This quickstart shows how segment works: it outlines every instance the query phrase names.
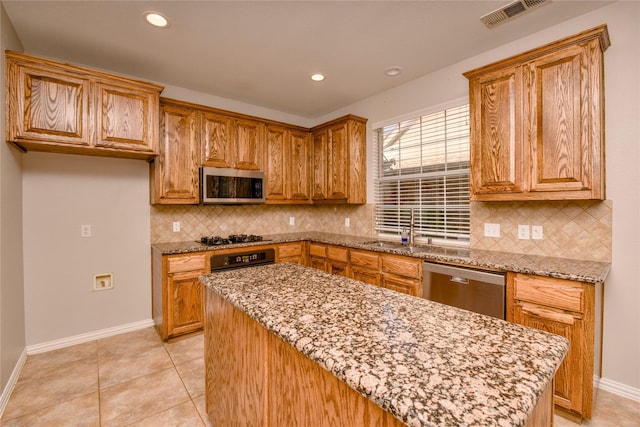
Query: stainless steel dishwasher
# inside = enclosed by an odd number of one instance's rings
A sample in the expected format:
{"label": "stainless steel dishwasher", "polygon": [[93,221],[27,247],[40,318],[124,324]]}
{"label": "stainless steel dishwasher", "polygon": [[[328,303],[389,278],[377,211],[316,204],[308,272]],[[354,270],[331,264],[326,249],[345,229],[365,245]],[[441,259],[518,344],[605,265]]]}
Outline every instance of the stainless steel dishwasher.
{"label": "stainless steel dishwasher", "polygon": [[505,320],[505,273],[450,266],[425,262],[423,268],[423,298]]}

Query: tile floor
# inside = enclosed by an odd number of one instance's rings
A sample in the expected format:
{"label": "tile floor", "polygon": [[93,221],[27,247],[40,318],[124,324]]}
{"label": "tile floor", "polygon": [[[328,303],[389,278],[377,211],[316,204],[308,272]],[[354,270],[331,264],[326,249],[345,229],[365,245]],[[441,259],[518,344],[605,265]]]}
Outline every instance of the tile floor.
{"label": "tile floor", "polygon": [[[137,331],[28,357],[0,422],[0,426],[58,427],[63,426],[132,426],[138,427],[175,426],[210,426],[205,413],[203,342],[202,334],[169,343],[163,343],[152,327]],[[625,399],[604,391],[598,391],[593,419],[583,424],[590,427],[640,427],[640,403]],[[555,416],[555,426],[570,427],[576,424]]]}

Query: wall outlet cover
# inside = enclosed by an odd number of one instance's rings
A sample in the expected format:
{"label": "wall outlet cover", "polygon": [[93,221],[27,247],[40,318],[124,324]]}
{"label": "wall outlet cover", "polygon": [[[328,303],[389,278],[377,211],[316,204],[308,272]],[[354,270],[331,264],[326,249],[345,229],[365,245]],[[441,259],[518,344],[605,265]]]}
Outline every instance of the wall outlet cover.
{"label": "wall outlet cover", "polygon": [[530,229],[529,225],[518,225],[518,239],[523,240],[529,240],[530,238]]}
{"label": "wall outlet cover", "polygon": [[113,289],[114,284],[113,277],[113,273],[108,273],[104,274],[99,274],[94,276],[94,280],[93,287],[94,291],[99,291],[104,290]]}
{"label": "wall outlet cover", "polygon": [[500,237],[500,224],[490,223],[485,223],[484,226],[484,236],[487,237]]}

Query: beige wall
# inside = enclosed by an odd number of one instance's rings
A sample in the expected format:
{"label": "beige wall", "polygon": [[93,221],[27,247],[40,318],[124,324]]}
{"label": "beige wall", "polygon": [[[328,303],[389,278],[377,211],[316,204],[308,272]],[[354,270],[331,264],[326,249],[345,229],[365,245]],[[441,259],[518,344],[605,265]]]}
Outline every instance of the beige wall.
{"label": "beige wall", "polygon": [[[604,23],[608,24],[612,44],[605,54],[607,198],[613,207],[611,221],[612,225],[611,252],[612,268],[605,287],[603,370],[603,378],[615,382],[614,386],[640,399],[640,335],[636,332],[640,326],[640,287],[638,283],[640,275],[640,170],[640,119],[640,23],[640,2],[615,2],[610,5],[453,65],[320,118],[318,123],[347,112],[369,118],[368,129],[387,120],[455,100],[468,97],[468,83],[461,73],[542,45]],[[373,203],[373,191],[372,168],[368,168],[368,191],[369,203]],[[507,245],[514,239],[510,233],[505,235],[495,244]],[[478,221],[472,217],[472,230],[479,228]],[[371,158],[372,149],[369,145],[367,158]],[[587,245],[579,251],[590,250]],[[576,245],[575,241],[569,241],[568,245]],[[496,209],[497,216],[503,214]]]}
{"label": "beige wall", "polygon": [[[14,148],[5,143],[3,137],[0,146],[0,389],[3,393],[10,378],[14,373],[16,365],[25,348],[25,328],[23,282],[22,227],[22,195],[21,154]],[[2,53],[5,49],[22,50],[22,47],[6,14],[4,7],[0,5],[0,49]],[[1,54],[2,60],[0,66],[0,100],[5,100],[5,67],[4,54]],[[5,103],[0,101],[0,135],[5,135]]]}
{"label": "beige wall", "polygon": [[[151,304],[148,175],[148,165],[145,161],[32,152],[23,156],[23,170],[24,284],[27,345],[33,345],[151,319]],[[114,273],[114,289],[96,292],[92,290],[94,274]],[[80,238],[80,227],[85,224],[91,225],[93,238]]]}

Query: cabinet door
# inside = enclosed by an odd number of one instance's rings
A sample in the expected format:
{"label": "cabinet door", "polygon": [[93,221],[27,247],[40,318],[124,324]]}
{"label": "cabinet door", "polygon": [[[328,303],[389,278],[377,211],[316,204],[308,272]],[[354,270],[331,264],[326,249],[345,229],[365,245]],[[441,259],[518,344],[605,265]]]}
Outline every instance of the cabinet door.
{"label": "cabinet door", "polygon": [[569,340],[570,346],[569,351],[559,368],[555,376],[555,404],[567,410],[577,413],[582,413],[583,409],[583,381],[585,367],[583,349],[584,335],[584,326],[581,316],[525,302],[517,302],[514,306],[514,322],[530,327],[563,336]]}
{"label": "cabinet door", "polygon": [[285,170],[287,162],[287,148],[288,136],[287,132],[284,128],[276,126],[267,126],[266,131],[266,145],[264,160],[265,179],[266,183],[265,187],[265,198],[268,200],[277,200],[282,201],[287,199],[286,188],[287,175]]}
{"label": "cabinet door", "polygon": [[309,259],[309,266],[323,271],[330,271],[327,264],[327,260],[325,258],[321,258],[312,256]]}
{"label": "cabinet door", "polygon": [[231,135],[231,118],[210,112],[201,112],[201,119],[200,139],[201,143],[201,156],[202,166],[230,168],[228,167],[233,167],[234,162]]}
{"label": "cabinet door", "polygon": [[[601,197],[599,177],[594,188],[594,172],[600,168],[600,133],[593,131],[592,116],[596,121],[600,115],[599,78],[592,78],[589,48],[577,45],[541,57],[528,65],[529,103],[525,104],[525,115],[527,122],[528,145],[531,151],[531,192],[541,192],[584,191],[588,194],[593,187],[596,191],[596,198]],[[597,91],[592,90],[591,85],[599,86]],[[599,44],[598,40],[592,40],[590,44]]]}
{"label": "cabinet door", "polygon": [[262,166],[262,159],[264,146],[264,139],[263,124],[250,120],[236,119],[235,126],[236,155],[236,159],[235,168],[242,169],[261,170]]}
{"label": "cabinet door", "polygon": [[470,81],[471,127],[471,139],[470,152],[472,168],[471,173],[472,199],[483,199],[478,195],[496,193],[520,193],[524,190],[522,126],[521,121],[522,108],[521,91],[521,67],[516,67],[497,71]]}
{"label": "cabinet door", "polygon": [[421,296],[422,288],[420,280],[388,274],[382,274],[381,279],[380,285],[385,288],[410,295],[415,296]]}
{"label": "cabinet door", "polygon": [[8,97],[9,140],[18,142],[23,141],[49,142],[79,146],[90,146],[92,139],[89,109],[90,105],[90,81],[75,74],[20,65],[8,60]]}
{"label": "cabinet door", "polygon": [[327,266],[326,271],[327,271],[332,274],[340,275],[345,277],[349,277],[349,275],[348,268],[346,263],[342,263],[337,261],[327,260]]}
{"label": "cabinet door", "polygon": [[328,151],[328,131],[324,130],[318,132],[314,132],[312,136],[312,186],[311,190],[312,194],[312,199],[319,201],[327,199],[327,185]]}
{"label": "cabinet door", "polygon": [[161,142],[158,157],[153,164],[154,180],[154,202],[168,204],[194,204],[198,202],[199,185],[197,156],[198,150],[198,135],[197,114],[195,110],[179,106],[167,104],[162,106],[161,117]]}
{"label": "cabinet door", "polygon": [[203,327],[204,310],[203,303],[203,285],[199,282],[198,277],[206,272],[204,271],[192,271],[181,273],[169,274],[167,280],[167,288],[169,301],[167,306],[168,310],[167,317],[168,336],[175,336],[195,331]]}
{"label": "cabinet door", "polygon": [[347,123],[330,127],[328,137],[328,147],[329,149],[327,167],[327,181],[328,185],[327,192],[327,198],[331,200],[346,200],[348,195],[348,175],[349,159]]}
{"label": "cabinet door", "polygon": [[144,92],[129,88],[125,88],[102,83],[96,83],[96,146],[110,148],[140,151],[154,152],[156,147],[158,137],[157,114],[159,99],[157,93]]}
{"label": "cabinet door", "polygon": [[296,201],[301,201],[308,202],[311,197],[311,193],[310,160],[311,156],[310,149],[310,133],[297,130],[289,130],[289,147],[287,159],[288,163],[287,167],[288,173],[286,181],[288,185],[288,199]]}
{"label": "cabinet door", "polygon": [[379,270],[370,269],[361,267],[351,266],[351,276],[353,279],[378,286],[380,286],[381,280],[381,276]]}

